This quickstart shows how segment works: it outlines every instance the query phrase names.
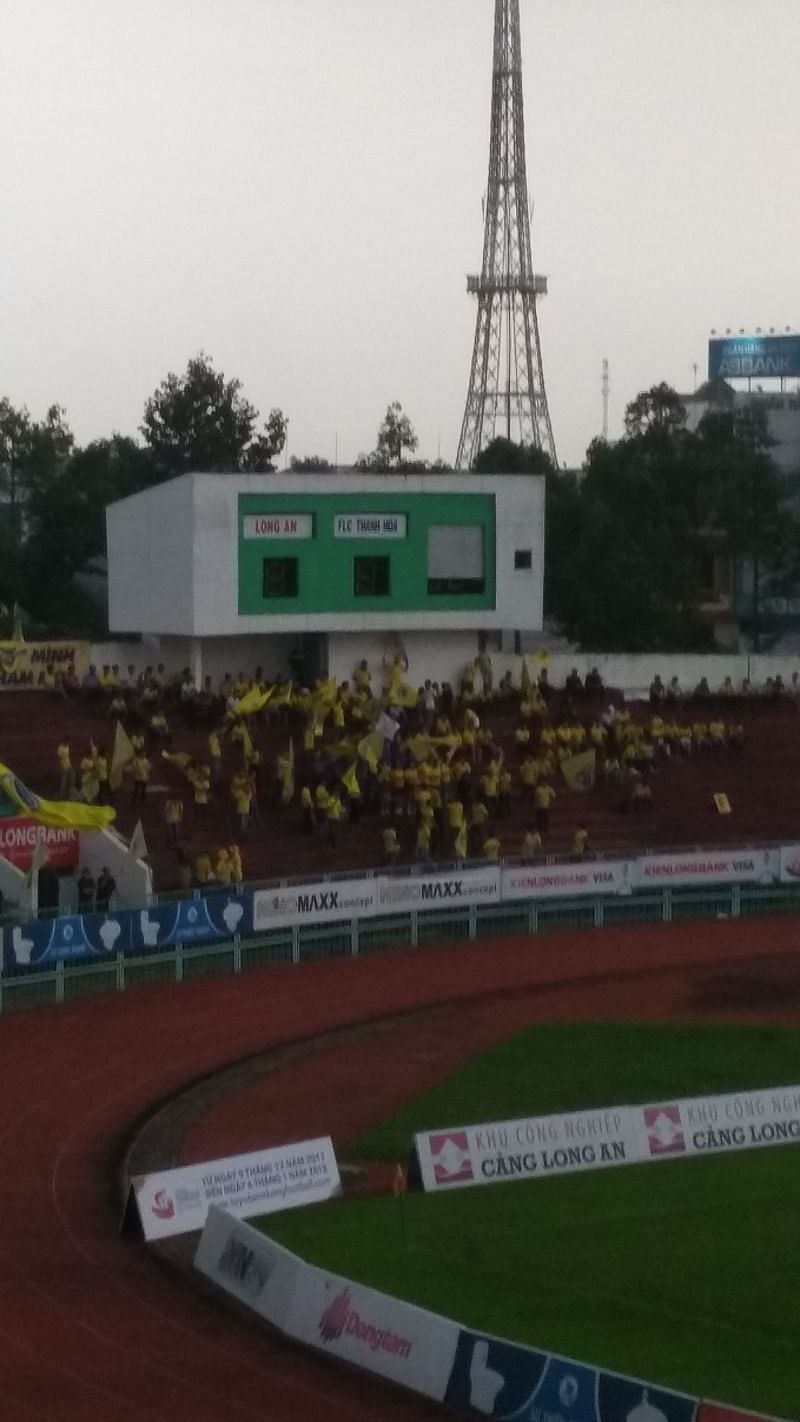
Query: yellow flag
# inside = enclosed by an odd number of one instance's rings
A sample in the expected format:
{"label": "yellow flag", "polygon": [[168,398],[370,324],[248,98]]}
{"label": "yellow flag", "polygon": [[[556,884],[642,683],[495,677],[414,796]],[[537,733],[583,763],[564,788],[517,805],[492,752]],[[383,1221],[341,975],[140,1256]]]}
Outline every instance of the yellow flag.
{"label": "yellow flag", "polygon": [[361,792],[356,773],[356,767],[355,762],[342,774],[341,779],[351,798],[360,798]]}
{"label": "yellow flag", "polygon": [[25,816],[49,827],[91,831],[107,827],[116,817],[114,809],[108,806],[92,806],[72,801],[55,802],[42,799],[27,788],[6,765],[0,763],[0,789]]}
{"label": "yellow flag", "polygon": [[194,758],[187,753],[178,752],[172,753],[162,750],[162,759],[174,765],[184,773],[189,779],[189,768],[192,766]]}
{"label": "yellow flag", "polygon": [[521,681],[521,689],[524,699],[528,698],[532,689],[532,684],[526,658],[523,654],[522,660]]}
{"label": "yellow flag", "polygon": [[723,792],[718,792],[713,795],[714,802],[717,812],[721,815],[726,815],[732,813],[732,808],[727,794]]}
{"label": "yellow flag", "polygon": [[294,754],[294,743],[290,737],[289,748],[283,777],[282,798],[282,804],[289,804],[294,796],[295,788],[294,767],[295,769]]}
{"label": "yellow flag", "polygon": [[122,783],[124,771],[133,759],[135,754],[131,741],[119,719],[116,725],[113,749],[109,775],[109,782],[112,789],[119,789]]}
{"label": "yellow flag", "polygon": [[383,750],[384,739],[381,733],[373,731],[358,742],[357,749],[359,755],[369,766],[373,773],[377,772],[380,756]]}
{"label": "yellow flag", "polygon": [[265,706],[272,696],[272,688],[263,691],[258,687],[253,687],[234,705],[233,714],[239,717],[255,714]]}
{"label": "yellow flag", "polygon": [[562,762],[561,767],[565,780],[569,788],[574,791],[583,791],[591,789],[595,785],[596,767],[596,751],[592,749],[577,755],[569,757]]}
{"label": "yellow flag", "polygon": [[455,854],[458,859],[466,859],[468,852],[468,833],[466,823],[463,823],[455,839]]}
{"label": "yellow flag", "polygon": [[281,707],[292,703],[293,689],[293,683],[290,681],[286,686],[277,690],[273,690],[270,700],[273,708]]}

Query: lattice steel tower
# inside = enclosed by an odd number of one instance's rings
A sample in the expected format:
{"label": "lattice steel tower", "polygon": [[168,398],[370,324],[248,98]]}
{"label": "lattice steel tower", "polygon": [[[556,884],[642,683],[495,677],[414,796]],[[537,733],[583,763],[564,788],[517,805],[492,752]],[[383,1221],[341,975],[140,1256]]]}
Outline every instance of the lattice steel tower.
{"label": "lattice steel tower", "polygon": [[556,452],[545,390],[536,300],[547,293],[547,279],[533,273],[526,166],[520,30],[519,0],[495,0],[495,26],[489,171],[482,274],[467,278],[467,290],[478,297],[477,322],[467,400],[455,467],[470,468],[477,454],[494,438],[501,435],[542,449],[556,461]]}

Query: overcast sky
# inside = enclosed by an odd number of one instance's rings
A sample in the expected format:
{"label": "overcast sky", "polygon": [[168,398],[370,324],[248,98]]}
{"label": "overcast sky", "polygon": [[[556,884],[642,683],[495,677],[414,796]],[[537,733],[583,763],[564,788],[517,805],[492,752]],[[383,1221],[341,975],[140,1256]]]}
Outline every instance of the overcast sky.
{"label": "overcast sky", "polygon": [[[494,0],[0,0],[0,391],[39,417],[53,400],[64,404],[79,441],[137,429],[144,401],[163,377],[203,348],[264,413],[278,404],[290,418],[289,454],[335,456],[348,462],[372,447],[386,404],[399,398],[416,424],[422,456],[454,458],[463,411],[476,312],[464,276],[480,268],[488,152]],[[601,362],[611,361],[611,435],[618,434],[625,402],[662,377],[686,391],[703,375],[709,328],[792,327],[800,320],[797,297],[800,219],[797,149],[799,0],[522,0],[525,102],[535,266],[551,280],[541,319],[545,376],[559,458],[574,465],[602,424]]]}

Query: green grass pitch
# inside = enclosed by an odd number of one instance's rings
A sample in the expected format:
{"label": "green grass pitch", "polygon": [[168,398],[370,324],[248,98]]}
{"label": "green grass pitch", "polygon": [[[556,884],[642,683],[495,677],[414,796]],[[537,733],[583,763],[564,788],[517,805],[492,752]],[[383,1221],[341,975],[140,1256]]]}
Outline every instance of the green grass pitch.
{"label": "green grass pitch", "polygon": [[[694,1394],[789,1417],[800,1417],[800,1147],[685,1159],[423,1195],[338,1201],[260,1221],[267,1233],[313,1262],[483,1330]],[[587,1025],[537,1027],[497,1047],[347,1150],[347,1159],[405,1160],[414,1131],[595,1107],[800,1083],[800,1033],[773,1029]]]}

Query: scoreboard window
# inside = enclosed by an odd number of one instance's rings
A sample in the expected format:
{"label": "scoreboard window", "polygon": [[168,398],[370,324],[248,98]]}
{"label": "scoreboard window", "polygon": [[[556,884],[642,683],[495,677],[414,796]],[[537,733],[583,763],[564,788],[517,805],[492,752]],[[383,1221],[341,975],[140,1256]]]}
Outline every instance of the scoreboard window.
{"label": "scoreboard window", "polygon": [[264,558],[263,563],[263,595],[265,599],[282,598],[296,598],[299,592],[298,561],[297,557],[281,557],[277,558]]}
{"label": "scoreboard window", "polygon": [[354,558],[354,597],[381,597],[388,596],[390,592],[390,559],[386,556],[362,556]]}

